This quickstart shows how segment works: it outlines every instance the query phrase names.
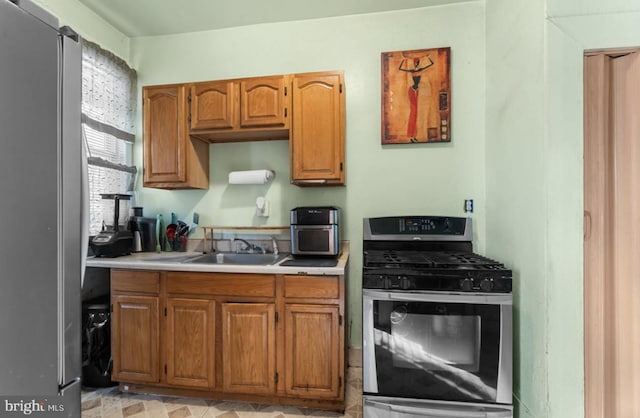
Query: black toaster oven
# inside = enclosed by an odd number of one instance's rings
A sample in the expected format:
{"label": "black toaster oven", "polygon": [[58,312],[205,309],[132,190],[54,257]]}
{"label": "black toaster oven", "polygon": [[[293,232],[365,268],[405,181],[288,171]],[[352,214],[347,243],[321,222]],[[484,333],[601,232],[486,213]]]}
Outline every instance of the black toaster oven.
{"label": "black toaster oven", "polygon": [[291,247],[291,252],[293,255],[316,256],[338,256],[340,252],[339,221],[339,209],[335,207],[298,207],[291,210],[290,221]]}

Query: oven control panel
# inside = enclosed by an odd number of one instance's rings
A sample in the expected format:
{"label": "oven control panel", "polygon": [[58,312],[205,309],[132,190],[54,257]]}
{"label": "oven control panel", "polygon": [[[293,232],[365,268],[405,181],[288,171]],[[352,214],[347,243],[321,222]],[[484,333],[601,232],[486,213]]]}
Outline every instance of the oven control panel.
{"label": "oven control panel", "polygon": [[402,216],[400,217],[390,217],[368,218],[364,219],[364,240],[458,240],[471,241],[472,235],[471,218],[428,216]]}
{"label": "oven control panel", "polygon": [[472,275],[461,277],[452,277],[445,274],[441,275],[423,276],[402,275],[388,274],[363,274],[363,289],[377,289],[395,291],[417,291],[426,290],[449,291],[475,292],[490,293],[510,293],[512,290],[512,280],[508,271],[501,273],[483,274],[485,275],[475,277]]}
{"label": "oven control panel", "polygon": [[394,217],[374,218],[370,219],[371,232],[374,234],[407,234],[430,235],[464,235],[466,228],[467,218],[451,217],[419,216],[413,217]]}

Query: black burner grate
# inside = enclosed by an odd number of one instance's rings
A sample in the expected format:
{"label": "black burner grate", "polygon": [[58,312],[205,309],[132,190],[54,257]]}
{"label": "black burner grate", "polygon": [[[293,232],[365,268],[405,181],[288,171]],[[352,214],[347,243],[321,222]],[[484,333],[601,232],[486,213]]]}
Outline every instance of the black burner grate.
{"label": "black burner grate", "polygon": [[472,270],[505,270],[504,265],[494,260],[479,255],[474,253],[441,251],[408,251],[386,250],[368,250],[364,252],[364,269],[396,269],[422,271],[427,271],[431,269]]}

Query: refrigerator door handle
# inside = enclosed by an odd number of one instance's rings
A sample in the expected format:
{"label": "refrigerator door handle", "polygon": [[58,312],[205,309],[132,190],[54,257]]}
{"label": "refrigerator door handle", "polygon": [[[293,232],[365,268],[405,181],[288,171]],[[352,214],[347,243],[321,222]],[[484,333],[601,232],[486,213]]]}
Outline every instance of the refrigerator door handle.
{"label": "refrigerator door handle", "polygon": [[88,254],[89,240],[89,206],[90,196],[87,151],[87,141],[84,126],[81,126],[82,136],[82,155],[81,188],[82,199],[81,218],[81,289],[83,288],[86,269],[86,263]]}

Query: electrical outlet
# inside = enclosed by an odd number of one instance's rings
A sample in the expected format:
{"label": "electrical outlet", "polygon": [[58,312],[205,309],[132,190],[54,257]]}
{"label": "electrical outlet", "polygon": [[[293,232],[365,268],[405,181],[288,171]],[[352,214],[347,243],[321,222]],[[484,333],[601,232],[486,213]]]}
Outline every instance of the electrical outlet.
{"label": "electrical outlet", "polygon": [[473,199],[468,199],[464,201],[464,209],[465,213],[473,213],[474,209],[474,204]]}

